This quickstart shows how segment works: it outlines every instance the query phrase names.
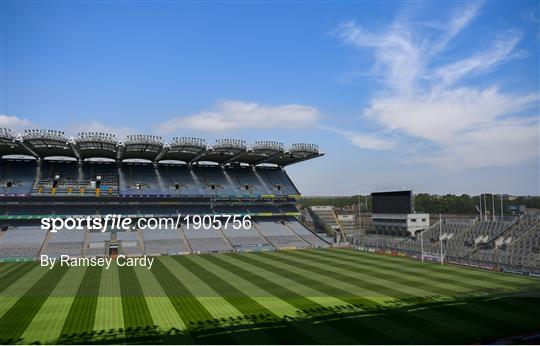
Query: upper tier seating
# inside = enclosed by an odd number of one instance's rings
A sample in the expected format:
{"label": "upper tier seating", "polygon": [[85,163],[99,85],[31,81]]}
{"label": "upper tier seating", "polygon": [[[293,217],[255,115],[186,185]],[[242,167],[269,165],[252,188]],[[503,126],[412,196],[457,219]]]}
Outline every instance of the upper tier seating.
{"label": "upper tier seating", "polygon": [[34,181],[37,177],[37,167],[35,162],[31,161],[20,161],[0,160],[0,194],[30,194]]}
{"label": "upper tier seating", "polygon": [[[299,195],[299,193],[283,169],[270,167],[241,167],[200,166],[196,165],[191,168],[185,165],[160,164],[156,166],[145,163],[124,163],[118,167],[115,163],[84,162],[80,167],[76,162],[44,160],[40,165],[30,160],[2,160],[0,167],[0,194],[61,195],[139,195],[204,196],[248,196],[259,197],[263,195]],[[100,184],[98,192],[95,184]],[[99,183],[95,182],[99,175]]]}

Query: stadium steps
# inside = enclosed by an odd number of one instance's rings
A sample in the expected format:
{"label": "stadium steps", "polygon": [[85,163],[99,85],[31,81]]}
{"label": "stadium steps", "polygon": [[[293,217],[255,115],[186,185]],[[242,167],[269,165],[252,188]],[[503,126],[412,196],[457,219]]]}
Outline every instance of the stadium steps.
{"label": "stadium steps", "polygon": [[332,236],[330,237],[335,237],[337,232],[325,223],[315,212],[310,209],[312,208],[307,208],[308,212],[314,221],[315,226],[325,231],[327,235]]}
{"label": "stadium steps", "polygon": [[219,231],[219,232],[223,238],[224,238],[226,243],[236,252],[235,248],[232,243],[227,237],[223,231],[223,230],[220,226]]}
{"label": "stadium steps", "polygon": [[88,229],[86,229],[83,243],[81,257],[84,257],[85,252],[86,254],[86,249],[90,248],[89,247],[90,241],[90,230]]}
{"label": "stadium steps", "polygon": [[284,175],[286,179],[294,189],[296,193],[296,194],[300,195],[300,193],[298,189],[292,180],[286,172],[284,170]]}
{"label": "stadium steps", "polygon": [[52,236],[50,229],[47,233],[47,234],[42,245],[38,254],[38,256],[40,256],[46,252],[48,245],[49,240],[53,237]]}
{"label": "stadium steps", "polygon": [[141,250],[142,250],[142,254],[146,254],[145,243],[144,244],[144,239],[143,235],[142,230],[138,229],[137,232],[137,238],[139,242]]}
{"label": "stadium steps", "polygon": [[292,233],[292,234],[296,236],[299,240],[304,242],[310,246],[313,247],[313,245],[307,241],[293,230],[289,225],[289,222],[286,222],[285,225]]}
{"label": "stadium steps", "polygon": [[255,221],[253,221],[252,226],[253,227],[254,227],[262,238],[275,249],[278,249],[278,247],[273,243],[268,240],[259,229],[258,227],[258,223]]}
{"label": "stadium steps", "polygon": [[510,231],[511,230],[515,227],[521,225],[519,224],[523,222],[526,223],[527,221],[526,214],[523,214],[506,227],[499,232],[493,235],[489,240],[490,243],[493,242],[502,235],[506,232]]}
{"label": "stadium steps", "polygon": [[193,253],[193,251],[189,242],[185,234],[182,229],[178,229],[176,230],[180,238],[181,239],[183,240],[187,247],[189,251],[189,253]]}
{"label": "stadium steps", "polygon": [[273,194],[273,188],[267,184],[267,181],[266,181],[262,178],[257,170],[253,170],[255,171],[253,172],[255,176],[258,180],[260,184],[267,193]]}
{"label": "stadium steps", "polygon": [[[308,244],[310,247],[315,248],[314,244],[313,244],[299,234],[295,232],[293,228],[290,227],[288,221],[285,225],[289,230],[301,240]],[[320,239],[318,236],[316,237]]]}
{"label": "stadium steps", "polygon": [[[511,223],[511,224],[499,231],[491,235],[488,239],[486,243],[491,243],[495,241],[499,236],[513,227],[524,218],[524,215],[522,215]],[[475,246],[476,247],[472,249],[460,257],[464,259],[469,258],[478,252],[479,248]],[[473,226],[468,229],[468,230],[472,230],[473,227],[474,229],[474,224]]]}

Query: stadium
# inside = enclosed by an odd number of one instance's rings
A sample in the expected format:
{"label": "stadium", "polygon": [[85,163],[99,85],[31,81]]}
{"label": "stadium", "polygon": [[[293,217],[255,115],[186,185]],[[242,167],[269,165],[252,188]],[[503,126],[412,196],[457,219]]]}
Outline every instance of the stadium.
{"label": "stadium", "polygon": [[[219,139],[210,145],[202,138],[176,137],[167,142],[159,136],[136,134],[120,139],[114,134],[87,132],[71,137],[58,130],[27,130],[20,134],[0,128],[0,296],[0,342],[4,344],[28,343],[305,344],[415,344],[521,342],[536,342],[539,334],[538,309],[540,305],[539,215],[531,212],[488,218],[484,212],[477,218],[432,217],[415,211],[413,191],[383,192],[371,194],[373,209],[366,224],[360,201],[355,212],[342,213],[329,206],[305,208],[298,203],[302,195],[287,173],[285,167],[324,156],[316,144],[295,143],[288,147],[277,141],[257,141],[251,145],[240,139]],[[172,227],[156,229],[112,227],[105,231],[88,227],[55,230],[42,226],[43,219],[66,220],[70,218],[100,219],[115,214],[130,220],[185,217]],[[109,260],[118,258],[139,260],[151,258],[151,266],[126,266]],[[91,263],[106,262],[110,265],[60,265],[63,255]],[[191,228],[198,218],[212,217],[209,227]],[[43,259],[58,259],[57,265],[43,266]],[[224,222],[234,215],[238,222]]]}

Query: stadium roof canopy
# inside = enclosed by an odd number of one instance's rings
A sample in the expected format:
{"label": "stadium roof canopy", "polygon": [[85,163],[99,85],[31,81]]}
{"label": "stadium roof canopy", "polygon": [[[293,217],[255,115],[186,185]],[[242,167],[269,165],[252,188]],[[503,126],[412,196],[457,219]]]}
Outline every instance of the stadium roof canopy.
{"label": "stadium roof canopy", "polygon": [[7,129],[0,128],[0,153],[3,155],[31,155],[31,153],[17,142],[15,140],[15,136],[11,130]]}
{"label": "stadium roof canopy", "polygon": [[78,150],[80,159],[95,158],[97,157],[102,158],[117,159],[117,152],[118,140],[114,134],[91,132],[84,132],[78,134],[73,142],[74,151]]}
{"label": "stadium roof canopy", "polygon": [[38,159],[43,159],[47,157],[68,157],[75,158],[80,161],[93,158],[102,158],[120,161],[128,159],[144,159],[155,163],[166,160],[172,160],[190,163],[206,161],[215,162],[223,165],[231,163],[244,163],[252,165],[267,164],[274,164],[280,166],[285,166],[324,155],[315,144],[297,143],[286,149],[283,143],[274,141],[256,141],[251,147],[244,140],[236,139],[219,139],[212,145],[208,145],[204,139],[189,137],[176,137],[169,143],[165,143],[161,137],[157,136],[140,134],[136,135],[129,135],[123,140],[118,140],[114,134],[91,132],[84,132],[68,139],[62,131],[50,130],[27,130],[21,135],[15,136],[11,130],[0,128],[0,157],[7,155],[30,155]]}

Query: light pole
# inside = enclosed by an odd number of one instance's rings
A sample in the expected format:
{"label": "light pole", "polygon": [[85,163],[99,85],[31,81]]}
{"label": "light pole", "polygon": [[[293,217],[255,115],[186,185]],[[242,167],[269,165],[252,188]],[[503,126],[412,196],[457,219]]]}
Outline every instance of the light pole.
{"label": "light pole", "polygon": [[361,204],[360,199],[361,197],[359,193],[358,198],[358,229],[360,234],[362,233],[361,224]]}
{"label": "light pole", "polygon": [[492,207],[493,215],[492,219],[495,223],[495,206],[494,199],[494,195],[492,192]]}
{"label": "light pole", "polygon": [[504,213],[503,202],[503,198],[502,194],[500,194],[500,198],[501,214],[501,222],[504,222]]}
{"label": "light pole", "polygon": [[480,222],[484,221],[482,219],[482,196],[480,193],[479,200],[479,210],[477,206],[477,210],[479,211],[480,218]]}
{"label": "light pole", "polygon": [[484,221],[487,221],[487,208],[486,197],[487,193],[485,193],[484,196]]}
{"label": "light pole", "polygon": [[423,231],[424,230],[420,231],[421,248],[421,261],[424,262],[424,258],[423,253],[424,253],[423,246]]}
{"label": "light pole", "polygon": [[443,265],[443,252],[442,235],[442,218],[440,212],[439,214],[439,233],[440,251],[441,261],[441,265]]}

